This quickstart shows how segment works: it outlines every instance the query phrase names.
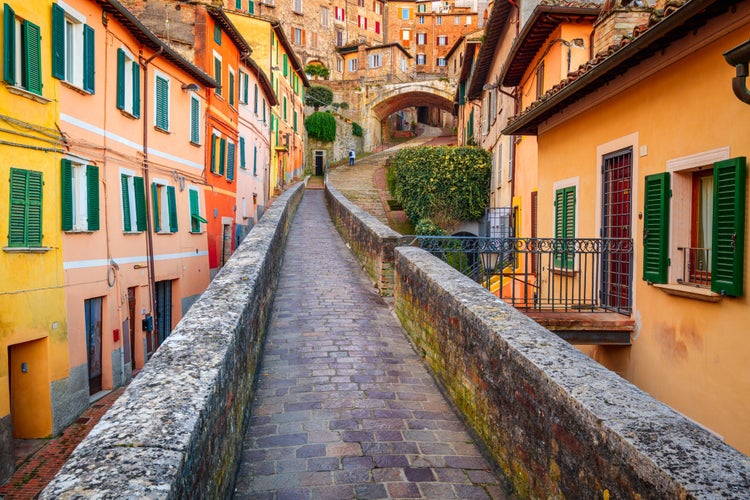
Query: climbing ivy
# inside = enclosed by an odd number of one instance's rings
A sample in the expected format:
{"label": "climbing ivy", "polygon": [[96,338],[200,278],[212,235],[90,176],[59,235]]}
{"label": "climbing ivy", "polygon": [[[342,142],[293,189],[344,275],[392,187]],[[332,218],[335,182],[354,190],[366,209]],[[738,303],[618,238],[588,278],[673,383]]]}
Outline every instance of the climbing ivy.
{"label": "climbing ivy", "polygon": [[391,166],[394,180],[394,196],[402,205],[409,219],[415,223],[428,218],[443,230],[450,230],[457,222],[477,219],[483,216],[489,204],[489,196],[491,165],[490,153],[480,148],[472,147],[424,147],[402,149],[393,159]]}
{"label": "climbing ivy", "polygon": [[357,137],[362,137],[363,135],[363,130],[361,126],[357,123],[356,122],[352,122],[352,134]]}
{"label": "climbing ivy", "polygon": [[336,134],[336,122],[334,117],[332,114],[325,112],[315,112],[306,118],[304,124],[310,138],[318,139],[324,142],[331,142],[335,140]]}

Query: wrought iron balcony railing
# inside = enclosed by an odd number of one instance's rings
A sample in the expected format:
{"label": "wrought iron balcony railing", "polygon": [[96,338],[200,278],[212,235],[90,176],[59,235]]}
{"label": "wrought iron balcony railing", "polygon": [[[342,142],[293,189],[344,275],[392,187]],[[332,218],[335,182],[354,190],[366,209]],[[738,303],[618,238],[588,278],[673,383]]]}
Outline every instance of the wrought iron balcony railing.
{"label": "wrought iron balcony railing", "polygon": [[631,312],[632,294],[633,243],[631,239],[584,238],[568,239],[536,238],[510,238],[417,236],[413,242],[479,283],[516,308],[527,311],[602,312],[610,311],[626,314]]}
{"label": "wrought iron balcony railing", "polygon": [[683,253],[682,270],[682,277],[678,281],[687,284],[709,287],[711,286],[711,248],[699,248],[677,247]]}

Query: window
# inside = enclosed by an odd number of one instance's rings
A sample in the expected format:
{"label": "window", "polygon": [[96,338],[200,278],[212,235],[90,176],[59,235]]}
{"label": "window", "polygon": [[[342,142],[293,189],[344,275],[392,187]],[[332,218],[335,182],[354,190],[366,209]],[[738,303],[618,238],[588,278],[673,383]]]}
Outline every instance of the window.
{"label": "window", "polygon": [[188,188],[190,208],[190,233],[202,233],[202,228],[201,224],[206,224],[208,221],[200,215],[200,202],[199,193],[197,189],[190,187]]}
{"label": "window", "polygon": [[302,0],[294,0],[293,3],[293,8],[294,12],[301,14],[303,13],[303,4]]}
{"label": "window", "polygon": [[336,71],[339,72],[343,72],[343,60],[339,58],[337,58],[336,61]]}
{"label": "window", "polygon": [[[240,70],[239,75],[239,100],[241,104],[248,104],[249,92],[248,88],[249,84],[249,76],[245,71]],[[256,98],[255,111],[257,115],[257,93]]]}
{"label": "window", "polygon": [[140,117],[140,73],[141,69],[134,55],[120,47],[117,51],[117,87],[116,102],[117,108],[130,114],[135,117]]}
{"label": "window", "polygon": [[255,144],[253,147],[253,175],[257,177],[257,147]]}
{"label": "window", "polygon": [[358,71],[358,59],[354,58],[355,59],[349,59],[348,64],[348,71],[351,73]]}
{"label": "window", "polygon": [[221,45],[222,41],[222,33],[221,28],[218,24],[214,24],[214,30],[213,34],[214,36],[214,40],[216,44]]}
{"label": "window", "polygon": [[435,24],[438,26],[442,25],[442,20],[443,20],[442,16],[436,16],[435,20]]}
{"label": "window", "polygon": [[259,107],[259,88],[257,83],[255,83],[254,86],[254,107],[253,109],[256,116],[258,115]]}
{"label": "window", "polygon": [[240,168],[242,169],[246,169],[246,159],[245,146],[246,142],[244,137],[240,135],[239,140],[239,158]]}
{"label": "window", "polygon": [[439,67],[445,67],[447,64],[445,58],[439,57],[436,61],[436,65]]}
{"label": "window", "polygon": [[190,142],[197,145],[200,144],[200,132],[201,128],[200,121],[200,102],[197,96],[191,95],[190,102],[191,100],[190,129]]}
{"label": "window", "polygon": [[373,9],[376,15],[382,15],[383,4],[379,1],[375,1],[374,4]]}
{"label": "window", "polygon": [[267,117],[266,114],[267,104],[265,98],[263,98],[262,101],[262,120],[265,125]]}
{"label": "window", "polygon": [[298,132],[298,113],[296,109],[293,112],[293,129],[295,133]]}
{"label": "window", "polygon": [[370,61],[369,61],[371,69],[372,68],[377,68],[382,66],[382,58],[381,54],[372,54],[370,57]]}
{"label": "window", "polygon": [[123,225],[123,232],[127,233],[144,231],[147,229],[146,216],[145,188],[143,178],[134,176],[132,172],[121,170],[121,185]]}
{"label": "window", "polygon": [[155,77],[155,113],[154,122],[156,127],[167,132],[169,129],[169,91],[170,83],[168,79],[158,74]]}
{"label": "window", "polygon": [[235,7],[237,10],[241,10],[242,8],[242,0],[235,0]]}
{"label": "window", "polygon": [[236,154],[236,146],[234,142],[228,141],[227,144],[227,161],[226,176],[227,180],[234,180],[235,176]]}
{"label": "window", "polygon": [[345,9],[344,9],[340,7],[335,7],[335,19],[338,21],[345,21]]}
{"label": "window", "polygon": [[410,9],[408,8],[401,8],[401,19],[406,20],[408,20],[410,15]]}
{"label": "window", "polygon": [[544,89],[544,61],[542,61],[538,67],[536,71],[536,99],[538,99],[542,96]]}
{"label": "window", "polygon": [[472,16],[468,15],[467,14],[465,25],[468,26],[472,24]]}
{"label": "window", "polygon": [[174,186],[169,186],[163,181],[156,181],[152,183],[152,202],[153,214],[154,232],[159,233],[174,233],[178,231],[176,203],[176,195]]}
{"label": "window", "polygon": [[283,96],[283,119],[286,123],[288,121],[287,118],[287,97],[285,96]]}
{"label": "window", "polygon": [[255,13],[255,2],[251,0],[251,1],[248,2],[248,13],[252,15],[256,14]]}
{"label": "window", "polygon": [[460,16],[454,16],[454,24],[456,25],[460,25]]}
{"label": "window", "polygon": [[448,44],[448,37],[445,35],[441,35],[437,37],[437,45],[440,46],[444,46]]}
{"label": "window", "polygon": [[[576,186],[568,186],[555,190],[555,230],[554,234],[555,239],[570,239],[575,238],[576,192]],[[574,265],[574,253],[563,252],[556,253],[554,263],[555,267],[561,268],[572,269]],[[562,247],[568,247],[564,243]]]}
{"label": "window", "polygon": [[426,33],[417,33],[416,36],[416,41],[417,45],[425,45],[426,43]]}
{"label": "window", "polygon": [[228,99],[229,105],[234,107],[236,103],[235,84],[235,73],[231,66],[228,70],[228,87],[229,85],[228,94]]}
{"label": "window", "polygon": [[426,54],[422,54],[424,53],[420,54],[417,54],[416,57],[416,64],[418,65],[422,65],[426,64]]}
{"label": "window", "polygon": [[345,42],[344,32],[341,30],[336,29],[336,46],[343,46]]}
{"label": "window", "polygon": [[214,73],[213,75],[218,85],[215,90],[215,94],[221,96],[222,94],[222,60],[220,56],[214,51]]}
{"label": "window", "polygon": [[314,31],[311,34],[311,40],[310,47],[313,49],[319,49],[318,33]]}
{"label": "window", "polygon": [[[737,157],[703,165],[681,159],[679,167],[667,165],[671,171],[645,177],[643,280],[654,283],[674,282],[707,288],[720,295],[743,296],[746,157]],[[670,229],[674,241],[670,241]]]}
{"label": "window", "polygon": [[42,203],[43,187],[42,172],[20,169],[10,167],[10,204],[8,242],[8,247],[42,247]]}
{"label": "window", "polygon": [[425,16],[420,15],[419,17],[418,15],[418,24],[425,24]]}
{"label": "window", "polygon": [[305,33],[303,29],[299,28],[293,28],[293,39],[295,44],[300,46],[305,44]]}
{"label": "window", "polygon": [[329,21],[330,13],[329,9],[325,7],[321,7],[320,12],[320,23],[322,27],[329,27]]}
{"label": "window", "polygon": [[282,61],[283,61],[282,70],[283,76],[286,77],[289,75],[289,69],[288,56],[287,54],[283,54]]}
{"label": "window", "polygon": [[379,21],[375,21],[375,32],[376,34],[380,34],[381,32],[381,24]]}
{"label": "window", "polygon": [[358,7],[365,7],[365,0],[357,0],[357,3]]}
{"label": "window", "polygon": [[99,170],[96,166],[81,164],[64,158],[61,162],[62,168],[61,182],[62,186],[62,230],[67,231],[93,231],[99,229]]}
{"label": "window", "polygon": [[406,29],[404,29],[403,31],[402,29],[401,37],[402,41],[404,41],[408,42],[410,39],[410,30]]}
{"label": "window", "polygon": [[64,9],[56,2],[52,7],[52,75],[90,93],[94,93],[94,69],[95,65],[94,32],[93,28],[85,24],[86,18],[81,14],[69,8]]}
{"label": "window", "polygon": [[401,71],[404,72],[408,71],[407,70],[407,62],[406,58],[402,57],[401,56],[400,63]]}
{"label": "window", "polygon": [[425,13],[426,11],[426,4],[422,3],[417,5],[417,12],[421,13]]}
{"label": "window", "polygon": [[358,14],[358,25],[360,29],[367,29],[367,18],[364,16],[359,16]]}
{"label": "window", "polygon": [[16,18],[13,9],[6,3],[4,9],[4,32],[3,36],[4,48],[4,79],[8,84],[21,88],[38,95],[42,95],[41,56],[41,36],[39,27],[29,21]]}
{"label": "window", "polygon": [[211,151],[210,170],[211,172],[220,176],[223,176],[225,171],[226,153],[226,139],[222,138],[218,132],[214,131],[212,135]]}

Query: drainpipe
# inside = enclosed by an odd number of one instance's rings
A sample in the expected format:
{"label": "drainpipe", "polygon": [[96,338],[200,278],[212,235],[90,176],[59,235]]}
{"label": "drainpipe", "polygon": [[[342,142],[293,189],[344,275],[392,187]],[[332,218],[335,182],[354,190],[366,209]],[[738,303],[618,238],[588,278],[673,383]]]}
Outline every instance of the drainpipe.
{"label": "drainpipe", "polygon": [[746,104],[750,104],[750,91],[747,87],[748,70],[748,66],[750,59],[750,39],[742,44],[722,54],[729,65],[735,66],[736,71],[736,75],[732,80],[732,88],[736,97]]}
{"label": "drainpipe", "polygon": [[148,264],[149,296],[151,307],[151,312],[155,329],[157,322],[157,312],[155,290],[155,274],[154,257],[153,238],[152,215],[148,208],[153,208],[150,198],[151,189],[149,175],[148,148],[147,144],[148,136],[148,65],[158,56],[163,52],[163,45],[157,52],[147,59],[140,57],[139,63],[144,72],[143,79],[143,156],[144,187],[146,206],[146,212],[147,236],[146,241]]}

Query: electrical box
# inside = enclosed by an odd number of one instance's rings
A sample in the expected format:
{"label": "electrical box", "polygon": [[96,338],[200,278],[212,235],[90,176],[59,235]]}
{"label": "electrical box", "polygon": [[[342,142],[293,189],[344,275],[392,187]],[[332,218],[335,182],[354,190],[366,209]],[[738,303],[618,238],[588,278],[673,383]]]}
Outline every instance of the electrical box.
{"label": "electrical box", "polygon": [[152,332],[154,328],[153,323],[153,318],[149,313],[142,321],[142,330],[146,332]]}

